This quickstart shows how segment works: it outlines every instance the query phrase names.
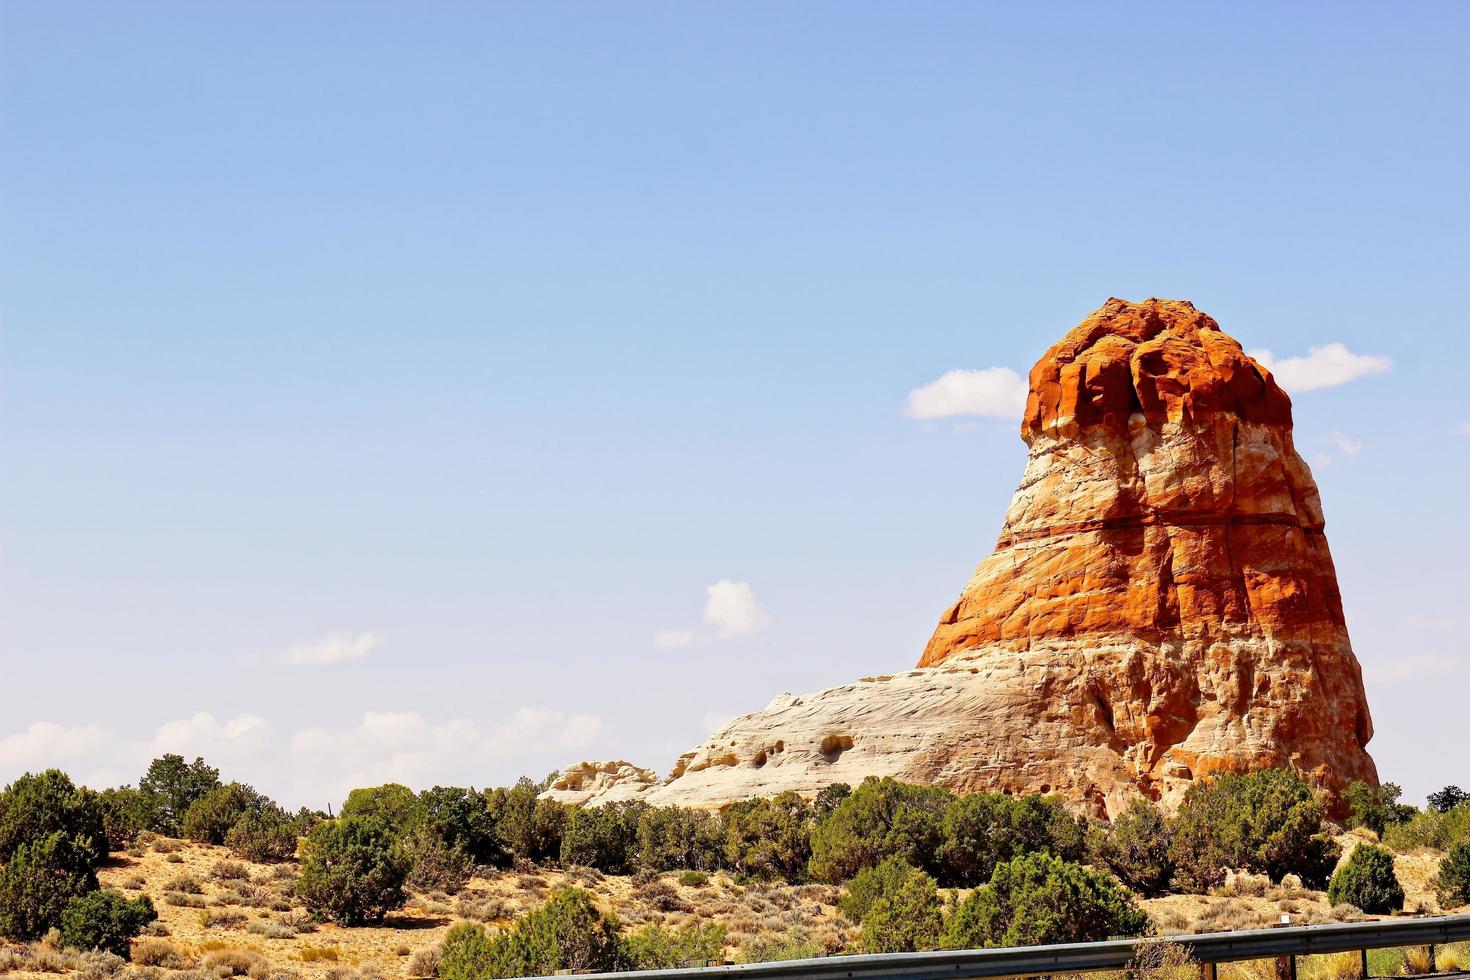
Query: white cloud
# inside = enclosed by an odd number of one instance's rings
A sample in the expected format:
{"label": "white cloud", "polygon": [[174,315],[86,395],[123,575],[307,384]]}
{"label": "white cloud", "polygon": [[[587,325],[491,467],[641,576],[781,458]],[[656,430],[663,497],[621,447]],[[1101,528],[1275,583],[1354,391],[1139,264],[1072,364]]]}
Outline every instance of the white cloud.
{"label": "white cloud", "polygon": [[1334,444],[1346,459],[1356,459],[1364,445],[1362,441],[1353,439],[1340,432],[1335,431],[1328,436],[1327,440]]}
{"label": "white cloud", "polygon": [[706,588],[707,600],[703,620],[716,627],[719,636],[727,637],[752,633],[764,623],[765,615],[755,596],[749,583],[722,579]]}
{"label": "white cloud", "polygon": [[1252,356],[1274,374],[1278,383],[1289,392],[1307,391],[1338,386],[1364,376],[1386,372],[1391,368],[1391,359],[1383,356],[1354,354],[1342,343],[1334,342],[1320,346],[1310,347],[1307,355],[1277,359],[1271,350],[1265,349],[1250,352]]}
{"label": "white cloud", "polygon": [[105,750],[111,741],[109,734],[95,724],[69,727],[51,722],[35,722],[22,731],[0,739],[0,773],[43,770],[47,768],[62,767],[69,763],[95,764],[97,756]]}
{"label": "white cloud", "polygon": [[1330,468],[1334,462],[1334,458],[1330,453],[1324,452],[1318,452],[1312,455],[1311,461],[1313,466],[1319,469],[1323,469]]}
{"label": "white cloud", "polygon": [[1467,421],[1459,426],[1457,431],[1461,434],[1466,435],[1470,435],[1470,421]]}
{"label": "white cloud", "polygon": [[687,646],[692,644],[696,638],[694,632],[686,630],[666,629],[658,632],[655,637],[655,645],[664,648],[678,648]]}
{"label": "white cloud", "polygon": [[360,659],[381,644],[381,639],[373,633],[362,633],[351,635],[334,632],[315,642],[296,644],[276,658],[277,662],[288,665],[313,665],[343,663]]}
{"label": "white cloud", "polygon": [[903,414],[913,419],[930,419],[957,416],[981,416],[1012,420],[1018,419],[1024,411],[1028,392],[1028,383],[1012,369],[1005,367],[994,367],[984,370],[951,370],[935,380],[909,392]]}
{"label": "white cloud", "polygon": [[176,753],[188,757],[203,756],[209,761],[236,762],[254,757],[265,746],[269,733],[269,725],[263,717],[249,713],[221,722],[212,713],[200,711],[185,719],[169,721],[158,727],[149,747],[153,754]]}

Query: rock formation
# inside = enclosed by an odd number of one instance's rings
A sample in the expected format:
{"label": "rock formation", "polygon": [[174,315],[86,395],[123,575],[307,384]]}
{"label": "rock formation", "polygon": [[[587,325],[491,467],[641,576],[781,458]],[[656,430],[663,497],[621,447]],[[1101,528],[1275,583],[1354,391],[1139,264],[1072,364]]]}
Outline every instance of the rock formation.
{"label": "rock formation", "polygon": [[568,804],[584,804],[594,800],[599,804],[635,799],[659,785],[658,776],[652,771],[621,760],[600,762],[580,762],[561,771],[542,796]]}
{"label": "rock formation", "polygon": [[1373,733],[1358,665],[1350,646],[1315,482],[1292,442],[1291,402],[1267,371],[1191,303],[1152,299],[1136,304],[1112,298],[1056,344],[1033,367],[1022,433],[1030,457],[995,547],[941,618],[915,669],[798,697],[782,695],[763,711],[738,718],[683,758],[662,785],[643,784],[638,796],[651,802],[708,805],[790,789],[809,794],[834,781],[855,782],[870,774],[941,784],[962,791],[1057,792],[1095,813],[1117,812],[1135,794],[1174,804],[1194,777],[1286,765],[1332,791],[1377,774],[1364,748]]}

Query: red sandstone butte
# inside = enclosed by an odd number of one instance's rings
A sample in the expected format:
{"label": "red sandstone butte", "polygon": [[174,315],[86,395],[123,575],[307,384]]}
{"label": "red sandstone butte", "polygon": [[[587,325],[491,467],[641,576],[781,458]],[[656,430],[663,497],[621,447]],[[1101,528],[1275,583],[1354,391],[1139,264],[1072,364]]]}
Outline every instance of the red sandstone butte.
{"label": "red sandstone butte", "polygon": [[1194,779],[1222,772],[1288,766],[1329,791],[1378,776],[1365,747],[1373,733],[1359,668],[1350,645],[1316,485],[1292,442],[1291,402],[1272,377],[1209,317],[1184,301],[1111,299],[1047,351],[1033,369],[1021,433],[1029,458],[995,547],[942,617],[915,669],[799,696],[781,695],[764,710],[736,719],[682,758],[669,778],[640,792],[650,802],[708,806],[789,789],[810,795],[829,783],[882,774],[969,791],[1060,792],[1091,813],[1116,813],[1137,795],[1175,804]]}

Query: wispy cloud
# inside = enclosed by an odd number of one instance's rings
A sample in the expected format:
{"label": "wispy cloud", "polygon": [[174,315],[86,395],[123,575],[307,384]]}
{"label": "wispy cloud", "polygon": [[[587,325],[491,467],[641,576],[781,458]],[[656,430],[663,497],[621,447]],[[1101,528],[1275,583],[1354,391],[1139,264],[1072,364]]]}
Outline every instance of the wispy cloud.
{"label": "wispy cloud", "polygon": [[381,638],[371,633],[360,633],[353,635],[333,632],[318,641],[296,644],[276,657],[276,662],[291,666],[337,664],[354,661],[362,658],[382,643]]}
{"label": "wispy cloud", "polygon": [[726,637],[748,634],[759,628],[765,621],[765,614],[748,582],[737,582],[727,579],[722,579],[706,588],[707,600],[704,612],[704,620],[715,627],[719,636]]}
{"label": "wispy cloud", "polygon": [[985,370],[951,370],[933,381],[909,392],[903,414],[913,419],[930,419],[960,416],[979,416],[1013,420],[1021,417],[1027,400],[1028,386],[1025,379],[1008,367],[993,367]]}
{"label": "wispy cloud", "polygon": [[1339,386],[1361,377],[1386,372],[1391,368],[1391,359],[1383,356],[1355,354],[1339,341],[1311,348],[1305,356],[1277,358],[1271,350],[1265,349],[1250,352],[1251,356],[1271,371],[1279,384],[1289,392],[1299,392]]}

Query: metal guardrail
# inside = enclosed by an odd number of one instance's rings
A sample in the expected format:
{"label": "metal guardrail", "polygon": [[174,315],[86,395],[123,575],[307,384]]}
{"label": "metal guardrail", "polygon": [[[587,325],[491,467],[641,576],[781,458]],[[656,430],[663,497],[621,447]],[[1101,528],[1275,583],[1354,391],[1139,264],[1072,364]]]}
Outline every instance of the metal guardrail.
{"label": "metal guardrail", "polygon": [[[1148,939],[1129,939],[1090,943],[934,952],[836,956],[778,962],[597,974],[603,980],[835,980],[959,980],[963,978],[1022,977],[1074,972],[1122,969],[1134,959],[1135,947]],[[1207,967],[1226,962],[1290,957],[1294,976],[1295,956],[1352,951],[1365,951],[1383,948],[1438,945],[1470,939],[1470,914],[1370,922],[1331,924],[1163,937],[1188,947],[1194,959]]]}

